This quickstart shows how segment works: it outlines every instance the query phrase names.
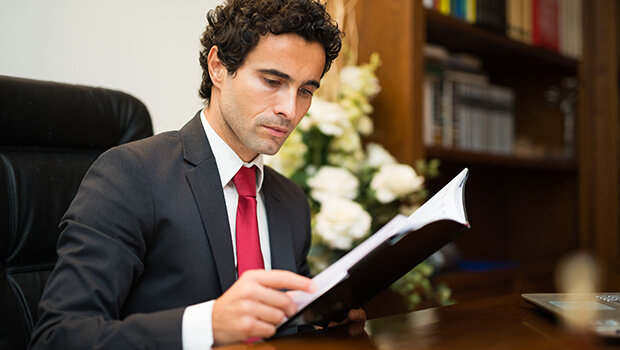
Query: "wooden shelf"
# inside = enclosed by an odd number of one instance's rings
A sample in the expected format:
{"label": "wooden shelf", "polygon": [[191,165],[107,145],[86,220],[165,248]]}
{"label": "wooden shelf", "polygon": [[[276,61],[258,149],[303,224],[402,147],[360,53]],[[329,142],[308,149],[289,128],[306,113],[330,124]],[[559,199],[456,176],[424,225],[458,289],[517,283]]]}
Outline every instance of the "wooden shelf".
{"label": "wooden shelf", "polygon": [[509,38],[505,36],[468,23],[455,17],[443,15],[434,10],[426,9],[426,38],[429,43],[441,45],[454,52],[463,51],[483,58],[486,67],[490,68],[499,67],[503,70],[510,69],[533,71],[544,70],[562,71],[574,75],[578,65],[578,61],[546,49],[532,46]]}
{"label": "wooden shelf", "polygon": [[427,158],[435,158],[456,163],[496,166],[517,168],[521,168],[537,170],[546,170],[576,172],[578,167],[574,160],[567,160],[548,158],[524,158],[491,154],[460,151],[432,147],[426,149]]}

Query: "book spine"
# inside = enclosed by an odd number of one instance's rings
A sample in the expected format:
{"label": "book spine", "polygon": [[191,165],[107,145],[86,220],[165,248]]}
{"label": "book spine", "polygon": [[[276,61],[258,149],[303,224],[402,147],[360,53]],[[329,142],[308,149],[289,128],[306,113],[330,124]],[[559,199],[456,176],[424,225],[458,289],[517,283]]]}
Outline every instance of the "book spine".
{"label": "book spine", "polygon": [[559,33],[560,29],[559,8],[559,0],[546,0],[547,2],[546,22],[547,42],[546,44],[547,48],[555,52],[559,52]]}
{"label": "book spine", "polygon": [[528,44],[532,44],[533,28],[533,0],[521,0],[520,2],[522,7],[521,11],[522,15],[522,26],[521,39],[524,43]]}
{"label": "book spine", "polygon": [[559,25],[560,29],[559,34],[559,51],[564,55],[578,60],[581,58],[582,26],[581,8],[582,4],[582,0],[560,0],[558,5],[559,9]]}
{"label": "book spine", "polygon": [[506,13],[506,0],[494,1],[494,10],[493,8],[494,16],[494,25],[497,31],[501,33],[505,33],[507,24]]}
{"label": "book spine", "polygon": [[533,0],[532,7],[533,20],[532,41],[532,45],[538,46],[557,52],[559,51],[559,22],[558,17],[559,7],[558,0]]}
{"label": "book spine", "polygon": [[450,15],[451,11],[451,0],[439,0],[438,7],[438,11],[443,14],[446,15]]}
{"label": "book spine", "polygon": [[532,45],[537,45],[537,46],[541,45],[542,41],[541,24],[541,20],[540,15],[541,17],[540,9],[542,0],[532,0]]}
{"label": "book spine", "polygon": [[515,131],[514,126],[514,93],[510,88],[494,85],[484,85],[456,82],[452,97],[454,102],[453,112],[456,119],[452,122],[453,130],[454,147],[463,151],[509,155],[514,154]]}
{"label": "book spine", "polygon": [[507,23],[506,32],[506,36],[513,39],[518,40],[518,19],[517,21],[518,12],[514,7],[519,5],[516,0],[506,0],[507,4],[506,9],[506,15]]}
{"label": "book spine", "polygon": [[[574,18],[575,24],[573,28],[574,45],[573,48],[573,57],[577,59],[582,59],[583,43],[583,25],[582,10],[583,0],[573,0],[573,9],[572,13]],[[615,6],[620,6],[619,4]]]}
{"label": "book spine", "polygon": [[476,22],[476,1],[478,0],[467,0],[466,3],[466,20],[468,23],[472,23],[472,24]]}
{"label": "book spine", "polygon": [[453,118],[454,104],[453,95],[455,82],[451,79],[447,79],[444,75],[442,90],[442,123],[442,146],[447,149],[451,149],[453,146],[453,135],[454,131]]}
{"label": "book spine", "polygon": [[443,129],[442,138],[442,143],[443,147],[449,149],[458,148],[461,143],[463,122],[462,121],[462,109],[465,102],[462,95],[463,86],[472,86],[470,85],[485,86],[488,84],[488,79],[485,75],[468,72],[450,70],[446,70],[443,77],[442,98],[442,125]]}
{"label": "book spine", "polygon": [[514,98],[514,92],[510,89],[505,87],[494,85],[487,87],[488,105],[488,121],[489,125],[488,130],[488,140],[487,151],[490,153],[508,155],[513,153],[514,145],[514,116],[513,112]]}
{"label": "book spine", "polygon": [[443,117],[442,113],[443,99],[443,76],[445,68],[442,62],[428,62],[428,57],[425,65],[424,92],[424,104],[423,109],[424,113],[424,141],[427,146],[442,146],[443,140]]}
{"label": "book spine", "polygon": [[423,124],[424,130],[424,142],[426,146],[430,147],[442,144],[441,136],[442,130],[440,121],[441,117],[441,75],[434,72],[425,72],[424,87],[424,104],[423,108],[424,112]]}
{"label": "book spine", "polygon": [[566,56],[570,56],[571,46],[571,30],[570,25],[575,25],[571,21],[571,0],[560,0],[558,4],[558,8],[559,32],[559,52]]}
{"label": "book spine", "polygon": [[442,94],[442,83],[440,78],[433,83],[432,88],[433,89],[432,94],[433,111],[432,112],[432,129],[433,145],[438,146],[442,145],[443,141],[443,127]]}
{"label": "book spine", "polygon": [[487,12],[486,14],[487,7],[486,5],[488,0],[477,0],[475,9],[476,13],[476,20],[475,24],[480,26],[484,26],[487,22]]}
{"label": "book spine", "polygon": [[476,24],[487,29],[504,34],[506,31],[506,4],[505,0],[476,0]]}

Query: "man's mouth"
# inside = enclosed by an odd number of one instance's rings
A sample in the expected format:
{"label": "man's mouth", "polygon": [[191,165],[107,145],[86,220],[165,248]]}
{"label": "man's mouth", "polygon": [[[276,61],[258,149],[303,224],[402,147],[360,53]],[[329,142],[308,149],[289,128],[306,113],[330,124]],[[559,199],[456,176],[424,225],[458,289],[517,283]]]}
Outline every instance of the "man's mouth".
{"label": "man's mouth", "polygon": [[264,125],[264,128],[272,135],[276,137],[284,137],[288,134],[288,130],[285,128],[280,127],[276,126],[270,126]]}

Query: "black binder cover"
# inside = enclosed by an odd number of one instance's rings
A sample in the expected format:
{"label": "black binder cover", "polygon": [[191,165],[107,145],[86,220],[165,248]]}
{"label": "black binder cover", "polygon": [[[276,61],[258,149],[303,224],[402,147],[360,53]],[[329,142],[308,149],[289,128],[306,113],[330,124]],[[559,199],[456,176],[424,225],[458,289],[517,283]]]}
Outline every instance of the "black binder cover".
{"label": "black binder cover", "polygon": [[312,324],[326,326],[328,322],[343,320],[350,309],[358,308],[382,291],[461,233],[467,226],[451,220],[440,220],[429,224],[417,230],[395,236],[385,241],[348,270],[349,276],[340,282],[297,313],[280,326],[279,330],[293,326],[305,324]]}

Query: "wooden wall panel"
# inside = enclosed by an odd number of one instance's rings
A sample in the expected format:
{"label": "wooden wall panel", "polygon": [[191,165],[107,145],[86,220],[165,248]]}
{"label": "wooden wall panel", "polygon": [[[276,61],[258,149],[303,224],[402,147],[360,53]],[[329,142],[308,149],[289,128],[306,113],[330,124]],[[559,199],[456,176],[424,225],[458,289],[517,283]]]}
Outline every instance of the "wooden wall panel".
{"label": "wooden wall panel", "polygon": [[357,5],[357,14],[359,38],[359,62],[365,62],[374,51],[380,54],[382,66],[376,71],[383,90],[373,102],[375,109],[373,116],[376,132],[371,139],[382,144],[395,155],[399,161],[411,164],[416,160],[424,157],[422,133],[422,87],[423,71],[422,53],[424,38],[424,15],[421,2],[405,0],[393,1],[360,0]]}
{"label": "wooden wall panel", "polygon": [[619,189],[618,181],[619,177],[618,171],[619,151],[618,92],[616,62],[616,47],[618,39],[614,30],[608,30],[616,25],[615,9],[618,5],[615,0],[600,0],[598,1],[584,1],[584,52],[581,75],[580,92],[581,119],[579,123],[580,201],[582,247],[596,252],[601,261],[603,276],[603,289],[620,289],[620,238],[618,193]]}

